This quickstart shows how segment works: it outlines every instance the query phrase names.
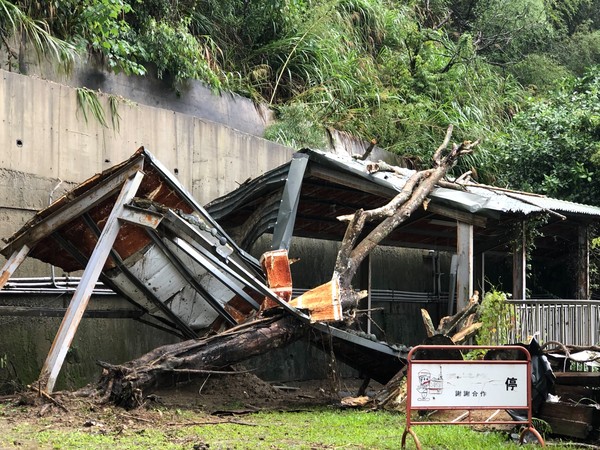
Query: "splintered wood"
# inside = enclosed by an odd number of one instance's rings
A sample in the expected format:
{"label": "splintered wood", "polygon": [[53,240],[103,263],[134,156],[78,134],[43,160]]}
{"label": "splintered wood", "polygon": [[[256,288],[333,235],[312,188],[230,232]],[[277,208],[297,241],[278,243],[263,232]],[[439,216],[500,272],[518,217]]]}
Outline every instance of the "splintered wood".
{"label": "splintered wood", "polygon": [[334,321],[338,321],[342,320],[342,306],[340,298],[340,290],[339,279],[334,277],[332,280],[309,291],[291,301],[290,305],[300,309],[305,309],[309,311],[312,322]]}
{"label": "splintered wood", "polygon": [[[342,307],[340,299],[340,292],[339,279],[335,278],[328,282],[304,293],[292,301],[292,282],[288,252],[284,248],[264,253],[261,258],[261,264],[265,273],[269,287],[276,295],[296,308],[308,311],[312,322],[337,321],[342,320]],[[265,299],[260,309],[266,310],[279,306],[275,301],[269,299]]]}
{"label": "splintered wood", "polygon": [[[283,249],[279,249],[263,253],[260,262],[265,273],[269,288],[281,299],[286,302],[289,302],[292,296],[292,280],[290,268],[290,264],[287,250]],[[274,300],[265,298],[261,306],[261,310],[267,310],[279,306]]]}

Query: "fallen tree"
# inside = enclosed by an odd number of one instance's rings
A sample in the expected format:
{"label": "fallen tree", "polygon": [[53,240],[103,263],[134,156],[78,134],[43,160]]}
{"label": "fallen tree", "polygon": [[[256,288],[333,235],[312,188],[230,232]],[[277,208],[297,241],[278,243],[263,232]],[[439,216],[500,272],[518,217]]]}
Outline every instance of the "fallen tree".
{"label": "fallen tree", "polygon": [[103,362],[98,362],[104,370],[96,390],[105,400],[128,409],[136,407],[142,404],[145,392],[158,385],[172,383],[175,375],[183,373],[194,374],[207,374],[221,371],[238,362],[266,353],[275,348],[283,347],[306,335],[310,327],[290,315],[278,315],[276,316],[255,320],[204,339],[189,340],[156,348],[139,358],[121,365],[113,365]]}
{"label": "fallen tree", "polygon": [[[139,358],[122,365],[101,364],[104,370],[96,391],[104,398],[116,404],[129,408],[139,405],[143,400],[145,393],[153,387],[172,379],[173,374],[182,372],[199,373],[224,370],[232,365],[290,343],[305,335],[310,329],[310,325],[299,320],[287,312],[273,317],[254,319],[247,323],[205,339],[191,340],[158,348]],[[478,142],[465,142],[453,145],[448,150],[453,128],[449,127],[444,141],[434,153],[433,168],[416,172],[408,179],[402,191],[383,207],[370,210],[360,209],[351,215],[338,217],[341,221],[349,222],[338,254],[332,279],[339,288],[341,306],[345,319],[352,318],[358,302],[365,294],[357,294],[351,284],[353,276],[366,256],[400,224],[407,220],[416,209],[428,203],[427,198],[432,189],[441,181],[461,156],[471,152]],[[378,222],[366,236],[361,239],[365,225],[369,222]],[[383,170],[379,164],[370,164],[369,171]]]}

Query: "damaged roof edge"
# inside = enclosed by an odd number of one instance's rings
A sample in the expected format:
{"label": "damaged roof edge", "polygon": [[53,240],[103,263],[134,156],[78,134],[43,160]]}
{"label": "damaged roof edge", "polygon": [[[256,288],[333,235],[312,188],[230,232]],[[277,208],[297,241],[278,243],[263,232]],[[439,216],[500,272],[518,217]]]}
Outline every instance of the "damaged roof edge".
{"label": "damaged roof edge", "polygon": [[101,173],[93,176],[59,198],[49,206],[39,211],[16,233],[6,240],[7,244],[0,252],[4,256],[8,258],[13,252],[24,245],[31,247],[41,240],[49,235],[56,229],[89,210],[95,204],[113,195],[120,190],[125,180],[138,171],[143,171],[144,150],[141,146],[130,159]]}
{"label": "damaged roof edge", "polygon": [[[502,213],[520,213],[524,215],[545,212],[554,212],[600,218],[600,208],[595,206],[582,204],[523,192],[510,192],[510,196],[505,190],[492,186],[473,184],[464,184],[465,191],[456,190],[440,187],[433,190],[430,196],[433,199],[474,214],[481,214],[496,218]],[[301,149],[301,153],[308,154],[311,161],[349,173],[371,181],[376,184],[398,192],[403,188],[408,176],[415,171],[406,169],[406,177],[401,177],[391,172],[381,172],[369,173],[366,169],[366,161],[362,161],[311,149]]]}
{"label": "damaged roof edge", "polygon": [[189,205],[203,216],[221,235],[225,236],[231,246],[235,248],[244,259],[258,269],[260,265],[256,259],[238,246],[224,231],[220,225],[214,220],[186,189],[154,155],[143,147],[140,147],[129,159],[100,173],[93,176],[59,198],[49,206],[39,211],[15,234],[6,240],[7,244],[0,252],[6,259],[17,249],[26,244],[32,246],[75,217],[84,213],[95,204],[115,194],[127,178],[137,171],[143,171],[146,160],[160,174],[170,187],[180,195]]}
{"label": "damaged roof edge", "polygon": [[223,236],[227,239],[227,243],[233,247],[246,261],[250,263],[258,269],[261,267],[258,260],[242,249],[238,245],[222,228],[220,224],[202,207],[177,179],[171,173],[153,154],[141,147],[144,155],[163,176],[173,189],[177,191],[191,205],[199,212],[201,212],[204,220],[208,220],[211,225]]}

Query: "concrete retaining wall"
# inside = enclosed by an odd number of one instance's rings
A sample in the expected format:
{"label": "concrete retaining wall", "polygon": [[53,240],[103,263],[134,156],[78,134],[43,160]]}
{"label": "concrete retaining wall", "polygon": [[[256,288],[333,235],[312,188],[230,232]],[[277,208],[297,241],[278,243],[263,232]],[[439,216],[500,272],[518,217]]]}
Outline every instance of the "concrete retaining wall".
{"label": "concrete retaining wall", "polygon": [[[293,153],[291,149],[219,124],[185,114],[139,104],[114,97],[117,106],[118,122],[114,127],[111,119],[110,96],[104,94],[97,96],[105,112],[107,126],[103,126],[88,110],[87,121],[79,104],[77,90],[67,86],[5,71],[0,71],[0,181],[0,217],[4,217],[1,227],[2,237],[12,234],[37,210],[48,205],[49,192],[62,181],[53,198],[55,198],[68,187],[126,159],[140,146],[145,146],[170,170],[174,173],[200,203],[205,203],[236,188],[240,184],[288,161]],[[21,271],[18,276],[30,275]]]}

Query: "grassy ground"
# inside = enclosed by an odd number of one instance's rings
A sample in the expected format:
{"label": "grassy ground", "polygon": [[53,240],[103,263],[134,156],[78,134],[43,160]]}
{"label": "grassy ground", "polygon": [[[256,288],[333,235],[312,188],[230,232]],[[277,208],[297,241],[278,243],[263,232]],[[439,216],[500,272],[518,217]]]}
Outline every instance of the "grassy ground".
{"label": "grassy ground", "polygon": [[[263,411],[250,414],[227,416],[216,416],[200,411],[166,408],[153,408],[129,412],[110,407],[99,409],[89,403],[81,402],[75,408],[71,403],[68,414],[57,409],[41,414],[40,408],[0,405],[0,449],[29,448],[68,449],[288,449],[399,449],[405,424],[403,415],[390,412],[374,412],[324,407],[298,411]],[[488,430],[478,431],[462,426],[417,426],[415,430],[424,449],[520,449],[517,444],[510,442],[509,433]],[[554,449],[577,449],[573,444],[550,442]],[[416,448],[409,436],[407,448]]]}

